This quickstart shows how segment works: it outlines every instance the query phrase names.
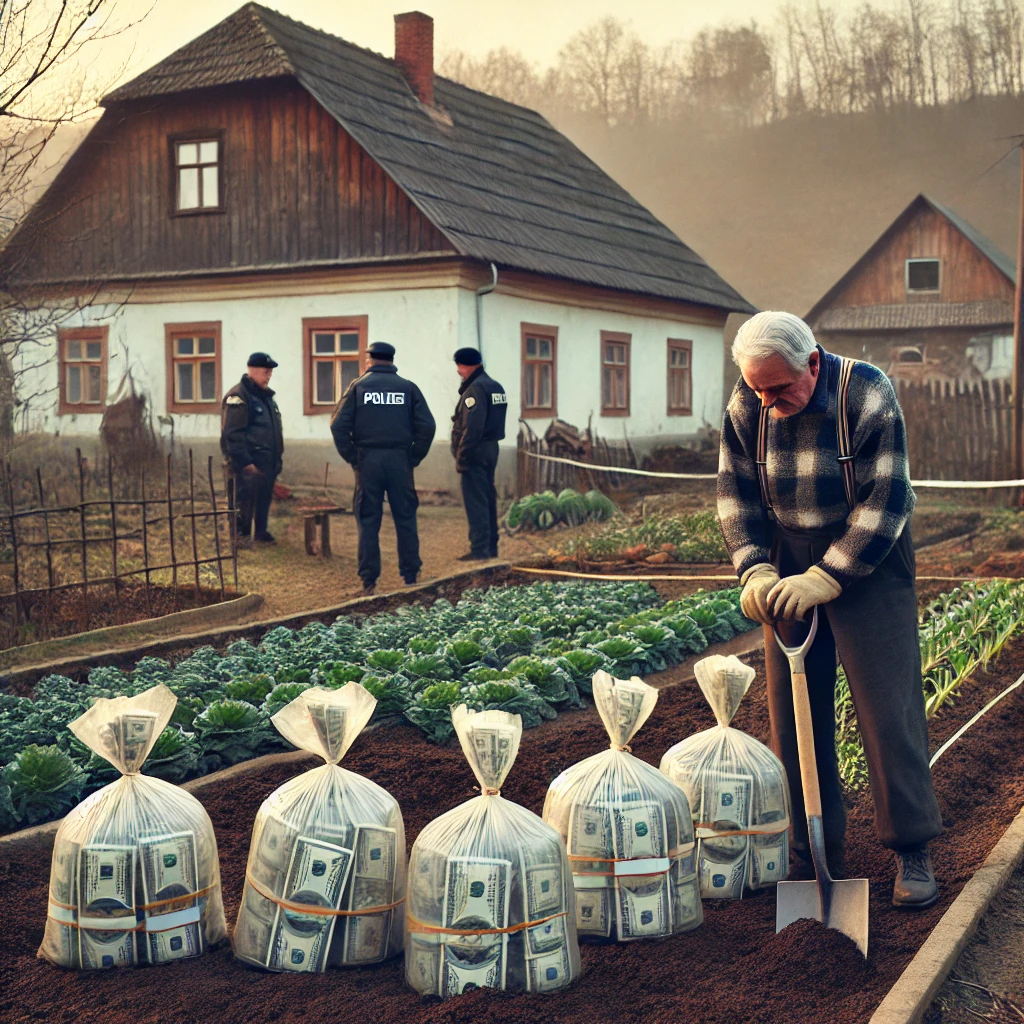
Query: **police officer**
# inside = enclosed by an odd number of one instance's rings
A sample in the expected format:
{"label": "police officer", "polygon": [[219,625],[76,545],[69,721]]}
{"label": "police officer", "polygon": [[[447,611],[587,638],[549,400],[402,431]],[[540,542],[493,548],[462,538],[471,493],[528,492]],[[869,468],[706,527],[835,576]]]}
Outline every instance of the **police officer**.
{"label": "police officer", "polygon": [[484,372],[481,353],[475,348],[467,347],[458,349],[454,356],[457,371],[463,382],[459,388],[460,398],[452,418],[451,449],[459,473],[469,528],[470,552],[458,557],[460,561],[481,560],[498,556],[497,498],[494,481],[498,457],[498,442],[504,438],[507,407],[507,397],[502,386]]}
{"label": "police officer", "polygon": [[416,520],[417,500],[413,470],[428,453],[435,431],[435,422],[417,385],[399,376],[393,363],[395,348],[385,342],[374,342],[369,348],[369,370],[351,384],[332,416],[331,430],[338,453],[355,469],[356,489],[354,510],[358,529],[358,571],[366,594],[372,594],[381,570],[379,537],[385,491],[396,529],[399,569],[407,586],[415,584],[421,564]]}
{"label": "police officer", "polygon": [[255,520],[255,542],[274,543],[275,539],[266,528],[276,478],[281,471],[284,447],[281,415],[269,385],[272,373],[279,364],[264,352],[255,352],[249,357],[246,374],[225,395],[222,402],[222,427],[221,442],[230,499],[234,497],[238,511],[237,523],[239,539],[247,543]]}

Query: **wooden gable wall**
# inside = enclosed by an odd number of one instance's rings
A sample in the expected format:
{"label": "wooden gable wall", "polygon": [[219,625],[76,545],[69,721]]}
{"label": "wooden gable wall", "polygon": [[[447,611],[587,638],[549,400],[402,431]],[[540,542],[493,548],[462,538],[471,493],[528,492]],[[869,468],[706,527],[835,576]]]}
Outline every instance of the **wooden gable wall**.
{"label": "wooden gable wall", "polygon": [[[455,250],[385,173],[305,90],[287,78],[264,83],[197,92],[109,109],[65,167],[17,237],[15,280],[98,280],[167,272],[293,264],[309,261],[393,256]],[[195,132],[222,132],[224,212],[175,215],[171,138]]]}
{"label": "wooden gable wall", "polygon": [[[939,303],[960,303],[994,299],[1013,301],[1014,287],[983,254],[943,215],[921,203],[866,256],[832,297],[816,311],[837,307],[891,305],[920,302]],[[939,293],[910,293],[905,289],[905,261],[909,258],[937,258],[941,260]]]}

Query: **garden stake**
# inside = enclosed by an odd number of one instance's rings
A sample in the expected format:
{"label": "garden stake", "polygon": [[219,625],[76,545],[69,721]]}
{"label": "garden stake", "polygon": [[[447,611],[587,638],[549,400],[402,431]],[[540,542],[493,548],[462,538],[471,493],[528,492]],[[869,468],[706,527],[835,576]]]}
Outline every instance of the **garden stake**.
{"label": "garden stake", "polygon": [[869,908],[869,885],[867,879],[832,880],[826,860],[820,794],[814,748],[814,740],[804,658],[815,638],[818,624],[818,610],[815,606],[809,632],[803,643],[792,647],[785,644],[777,626],[773,627],[776,640],[789,661],[803,794],[808,827],[808,838],[816,877],[814,882],[804,881],[778,882],[776,932],[801,919],[813,919],[842,932],[855,942],[863,955],[867,957]]}

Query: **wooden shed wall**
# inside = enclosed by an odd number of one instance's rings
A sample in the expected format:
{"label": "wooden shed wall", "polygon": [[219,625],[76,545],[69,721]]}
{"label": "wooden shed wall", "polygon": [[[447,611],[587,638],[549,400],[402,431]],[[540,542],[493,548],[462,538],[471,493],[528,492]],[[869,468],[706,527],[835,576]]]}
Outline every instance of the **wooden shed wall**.
{"label": "wooden shed wall", "polygon": [[[851,278],[823,309],[832,307],[890,305],[920,302],[958,303],[992,299],[1013,300],[1014,287],[972,243],[943,216],[930,208],[920,207],[864,260]],[[905,287],[905,261],[909,258],[936,258],[942,260],[939,293],[909,293]]]}
{"label": "wooden shed wall", "polygon": [[[66,166],[20,233],[16,279],[92,279],[162,272],[240,267],[455,250],[385,173],[318,103],[292,80],[282,79],[259,84],[204,91],[109,109]],[[221,133],[224,212],[175,215],[171,141],[176,135],[200,132]]]}

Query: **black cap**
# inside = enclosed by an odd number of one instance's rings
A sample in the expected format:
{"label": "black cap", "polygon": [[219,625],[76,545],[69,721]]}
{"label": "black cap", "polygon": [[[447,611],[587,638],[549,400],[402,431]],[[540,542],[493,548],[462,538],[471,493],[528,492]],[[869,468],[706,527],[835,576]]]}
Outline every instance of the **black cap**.
{"label": "black cap", "polygon": [[371,344],[368,349],[368,354],[373,358],[393,361],[396,349],[391,344],[384,342],[378,341]]}
{"label": "black cap", "polygon": [[280,365],[267,354],[263,352],[255,352],[250,355],[247,365],[251,367],[273,369]]}
{"label": "black cap", "polygon": [[465,347],[457,350],[454,355],[454,360],[456,364],[468,366],[473,366],[482,364],[482,355],[476,348],[470,347]]}

